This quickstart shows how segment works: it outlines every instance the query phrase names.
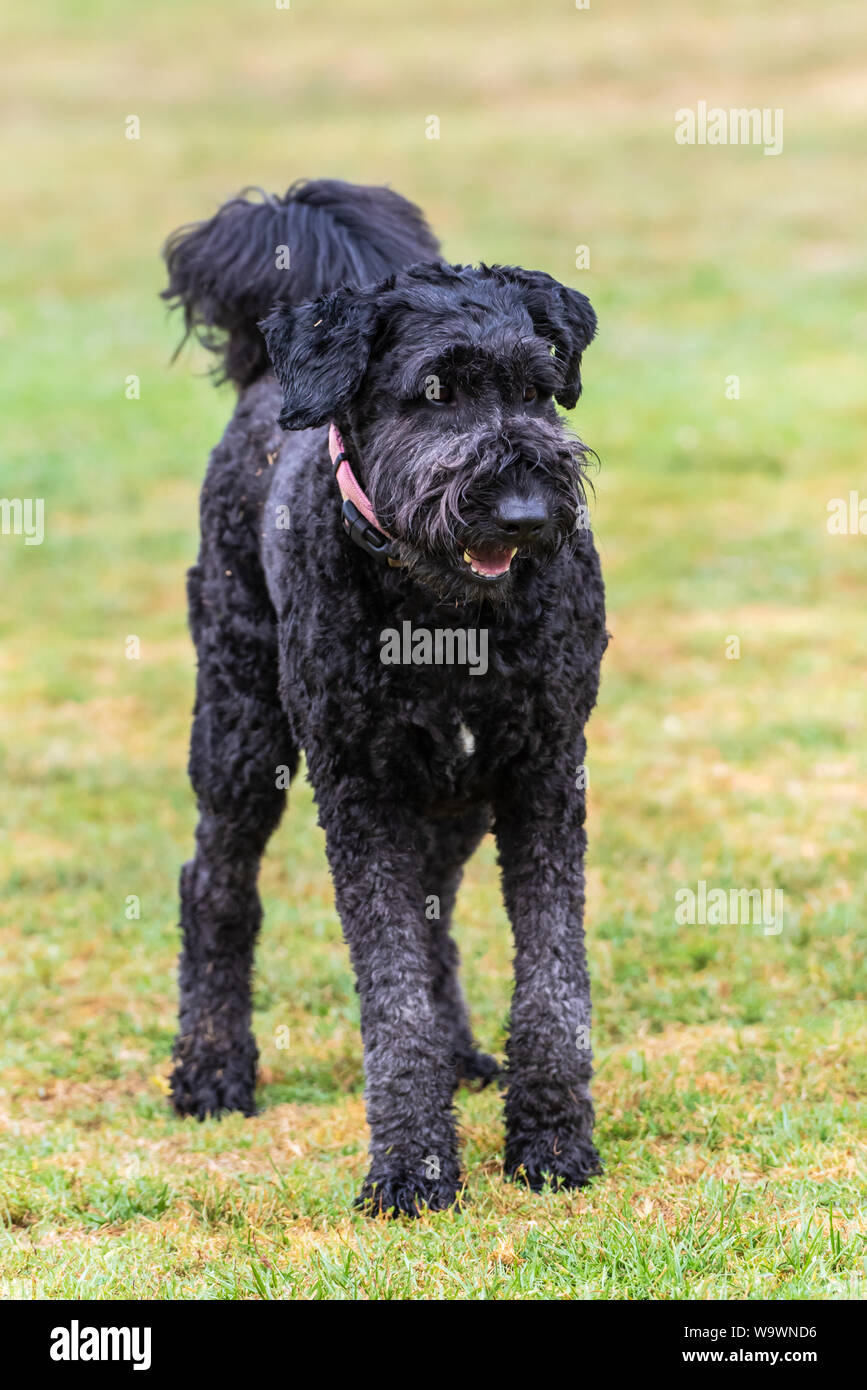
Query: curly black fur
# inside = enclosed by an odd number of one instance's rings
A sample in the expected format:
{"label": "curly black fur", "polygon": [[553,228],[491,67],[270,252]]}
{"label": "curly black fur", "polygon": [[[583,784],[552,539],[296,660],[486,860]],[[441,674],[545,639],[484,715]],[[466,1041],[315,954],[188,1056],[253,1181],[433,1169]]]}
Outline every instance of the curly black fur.
{"label": "curly black fur", "polygon": [[[583,508],[586,448],[561,422],[553,402],[573,407],[581,391],[581,357],[597,326],[587,298],[542,274],[509,267],[445,266],[419,211],[392,192],[327,182],[297,186],[282,200],[232,201],[212,219],[169,238],[170,297],[182,304],[188,328],[220,328],[223,369],[242,388],[234,415],[210,462],[201,501],[202,549],[189,578],[191,627],[199,658],[190,770],[200,810],[195,859],[182,872],[181,1014],[171,1092],[178,1111],[199,1116],[254,1108],[256,1050],[251,1031],[250,976],[261,911],[256,886],[260,856],[284,809],[278,768],[294,770],[304,749],[360,996],[372,1162],[360,1199],[367,1210],[415,1213],[457,1200],[461,1176],[452,1103],[459,1080],[491,1081],[498,1065],[476,1049],[459,983],[450,922],[463,865],[487,830],[494,829],[515,945],[515,984],[508,1048],[506,1172],[530,1184],[582,1185],[600,1169],[592,1138],[590,999],[584,944],[584,726],[595,702],[606,637],[602,578]],[[324,426],[333,419],[400,563],[387,568],[353,545],[344,531]],[[382,633],[406,623],[413,629],[485,629],[489,647],[485,674],[463,665],[383,664]],[[507,556],[518,552],[498,579],[473,573],[478,557]],[[274,247],[292,247],[291,271],[274,271]]]}
{"label": "curly black fur", "polygon": [[[230,379],[243,388],[268,370],[268,357],[256,321],[285,299],[297,304],[314,298],[339,285],[371,283],[395,269],[437,256],[439,246],[419,210],[391,190],[354,185],[337,180],[301,181],[292,185],[282,197],[251,188],[224,204],[211,219],[178,228],[167,240],[164,250],[170,281],[161,297],[184,310],[186,335],[196,331],[207,345],[221,356],[218,380]],[[286,256],[277,255],[281,247],[289,249],[289,268],[281,268]],[[251,201],[249,194],[260,194],[261,202]]]}

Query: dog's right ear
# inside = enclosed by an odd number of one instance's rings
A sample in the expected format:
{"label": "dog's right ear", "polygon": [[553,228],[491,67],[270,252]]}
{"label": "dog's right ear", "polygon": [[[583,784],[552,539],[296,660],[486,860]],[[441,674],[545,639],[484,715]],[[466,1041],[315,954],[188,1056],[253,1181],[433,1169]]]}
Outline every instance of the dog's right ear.
{"label": "dog's right ear", "polygon": [[306,304],[276,308],[259,326],[265,338],[270,358],[284,394],[282,408],[278,420],[283,429],[292,430],[316,427],[338,417],[359,388],[367,368],[376,324],[375,300],[364,290],[343,287]]}

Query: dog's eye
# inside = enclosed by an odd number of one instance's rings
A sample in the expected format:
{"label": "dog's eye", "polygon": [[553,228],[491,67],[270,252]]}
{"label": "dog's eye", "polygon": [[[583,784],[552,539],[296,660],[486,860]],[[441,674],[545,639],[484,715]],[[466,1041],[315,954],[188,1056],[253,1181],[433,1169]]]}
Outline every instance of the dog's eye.
{"label": "dog's eye", "polygon": [[533,386],[528,386],[524,389],[523,396],[523,402],[531,402],[537,399],[538,393],[537,388]]}
{"label": "dog's eye", "polygon": [[446,383],[439,382],[426,393],[426,395],[433,405],[449,405],[453,403],[455,398],[452,387]]}

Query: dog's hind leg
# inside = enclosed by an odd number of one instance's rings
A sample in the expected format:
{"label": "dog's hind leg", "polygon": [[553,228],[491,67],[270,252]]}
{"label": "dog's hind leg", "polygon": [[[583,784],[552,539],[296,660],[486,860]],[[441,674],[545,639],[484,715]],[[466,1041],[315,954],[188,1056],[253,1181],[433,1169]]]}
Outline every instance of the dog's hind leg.
{"label": "dog's hind leg", "polygon": [[171,1096],[176,1111],[198,1117],[234,1110],[253,1114],[257,1051],[251,1028],[251,981],[254,946],[262,913],[256,885],[261,855],[283,812],[286,782],[298,766],[287,721],[278,701],[275,626],[266,595],[252,574],[245,584],[236,554],[228,565],[226,556],[208,552],[189,574],[190,619],[198,655],[198,679],[189,768],[199,807],[195,857],[181,871],[180,1025],[174,1048]]}
{"label": "dog's hind leg", "polygon": [[465,1082],[485,1086],[498,1075],[499,1066],[495,1058],[478,1050],[473,1038],[467,1008],[459,978],[459,952],[450,930],[455,902],[465,863],[478,845],[490,822],[490,809],[484,805],[463,816],[434,823],[426,871],[426,916],[430,918],[429,951],[434,1003],[441,1020],[440,1025],[451,1039],[455,1065],[455,1085]]}

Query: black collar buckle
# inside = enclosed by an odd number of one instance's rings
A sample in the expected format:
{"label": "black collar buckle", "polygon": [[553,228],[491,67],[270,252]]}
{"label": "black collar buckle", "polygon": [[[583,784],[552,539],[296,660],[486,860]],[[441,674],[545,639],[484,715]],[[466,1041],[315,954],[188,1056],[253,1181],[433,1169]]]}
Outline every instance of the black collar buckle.
{"label": "black collar buckle", "polygon": [[362,515],[351,500],[345,499],[342,505],[342,516],[344,527],[351,540],[368,554],[384,563],[393,559],[395,555],[394,544]]}

